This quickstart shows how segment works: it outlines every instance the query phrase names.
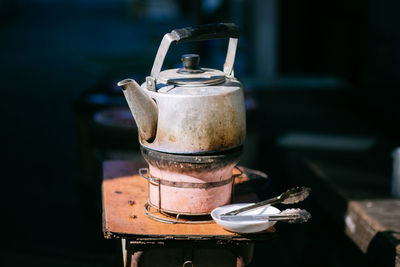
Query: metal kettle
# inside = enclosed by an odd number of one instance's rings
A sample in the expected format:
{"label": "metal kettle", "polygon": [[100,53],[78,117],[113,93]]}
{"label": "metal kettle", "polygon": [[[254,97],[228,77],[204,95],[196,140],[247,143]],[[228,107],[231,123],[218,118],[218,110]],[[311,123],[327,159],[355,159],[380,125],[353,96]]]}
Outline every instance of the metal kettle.
{"label": "metal kettle", "polygon": [[[125,97],[138,127],[140,144],[147,148],[167,153],[186,154],[198,154],[222,152],[241,146],[244,141],[246,133],[246,122],[244,97],[241,83],[235,78],[233,69],[239,34],[239,28],[231,23],[219,23],[178,29],[164,35],[157,53],[150,75],[141,86],[132,79],[126,79],[118,82],[118,86],[122,87]],[[161,71],[164,60],[171,43],[179,43],[193,41],[202,41],[219,38],[229,38],[228,49],[223,71],[214,69],[199,67],[199,55],[192,54],[182,55],[183,68],[165,70]]]}

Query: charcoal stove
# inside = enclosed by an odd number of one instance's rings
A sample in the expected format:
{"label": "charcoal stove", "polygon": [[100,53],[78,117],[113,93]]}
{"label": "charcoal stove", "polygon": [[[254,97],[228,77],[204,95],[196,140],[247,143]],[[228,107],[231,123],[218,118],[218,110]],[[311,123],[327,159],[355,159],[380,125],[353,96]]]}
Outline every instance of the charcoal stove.
{"label": "charcoal stove", "polygon": [[[239,174],[233,174],[233,169],[239,161],[242,153],[242,146],[224,153],[208,155],[180,155],[160,152],[149,149],[142,146],[141,149],[142,154],[149,167],[140,169],[139,174],[144,178],[148,180],[148,201],[145,208],[146,214],[153,218],[161,220],[152,216],[151,208],[166,215],[171,215],[175,216],[175,222],[179,219],[180,215],[191,216],[207,216],[213,208],[231,203],[232,196],[235,177],[242,174],[242,170],[238,169]],[[192,222],[199,222],[195,218]]]}

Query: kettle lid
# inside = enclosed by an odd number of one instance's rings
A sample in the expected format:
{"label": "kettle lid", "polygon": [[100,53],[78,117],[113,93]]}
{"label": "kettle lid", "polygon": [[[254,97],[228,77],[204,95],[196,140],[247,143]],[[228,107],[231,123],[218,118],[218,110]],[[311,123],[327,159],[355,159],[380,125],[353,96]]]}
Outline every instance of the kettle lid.
{"label": "kettle lid", "polygon": [[215,85],[220,84],[225,82],[225,74],[223,71],[214,69],[206,68],[200,68],[199,65],[200,60],[200,56],[196,54],[186,54],[181,56],[181,60],[183,64],[183,68],[175,69],[170,69],[160,72],[157,81],[158,83],[171,84],[178,86],[189,86],[193,87]]}

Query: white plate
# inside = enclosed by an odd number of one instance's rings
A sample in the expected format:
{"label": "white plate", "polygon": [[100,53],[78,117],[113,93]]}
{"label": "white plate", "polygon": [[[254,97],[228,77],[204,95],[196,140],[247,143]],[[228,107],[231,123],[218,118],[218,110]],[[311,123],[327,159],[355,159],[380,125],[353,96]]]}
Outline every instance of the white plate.
{"label": "white plate", "polygon": [[[247,206],[254,204],[252,203],[238,203],[224,206],[216,208],[211,212],[211,216],[216,223],[224,228],[229,231],[240,233],[254,233],[263,231],[269,228],[275,224],[275,221],[261,220],[254,220],[232,221],[220,220],[220,215],[221,215],[227,212]],[[236,216],[245,215],[263,215],[276,214],[280,212],[280,210],[272,206],[268,206],[266,207],[262,207],[252,210],[241,213]]]}

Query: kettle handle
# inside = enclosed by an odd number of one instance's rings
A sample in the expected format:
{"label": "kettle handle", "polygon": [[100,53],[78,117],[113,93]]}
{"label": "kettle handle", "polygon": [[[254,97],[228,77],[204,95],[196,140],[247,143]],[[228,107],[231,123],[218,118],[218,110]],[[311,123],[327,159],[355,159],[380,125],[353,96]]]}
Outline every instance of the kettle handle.
{"label": "kettle handle", "polygon": [[177,43],[195,41],[199,41],[215,39],[224,38],[239,38],[240,34],[240,30],[238,26],[232,23],[218,23],[214,24],[209,24],[197,26],[187,27],[173,30],[172,33],[176,34],[178,37]]}
{"label": "kettle handle", "polygon": [[218,23],[214,24],[209,24],[178,29],[176,29],[164,35],[157,53],[151,72],[151,76],[146,78],[146,85],[149,90],[155,90],[155,82],[161,70],[165,57],[172,42],[182,43],[183,42],[200,41],[223,38],[229,38],[229,42],[227,54],[224,66],[224,73],[228,76],[233,76],[233,68],[236,52],[238,39],[240,34],[240,31],[238,26],[232,23]]}

